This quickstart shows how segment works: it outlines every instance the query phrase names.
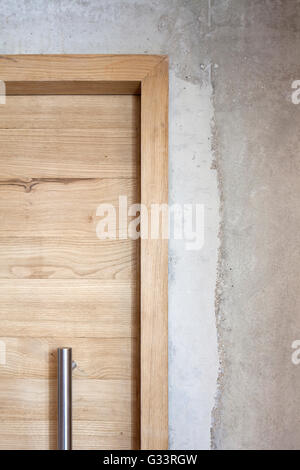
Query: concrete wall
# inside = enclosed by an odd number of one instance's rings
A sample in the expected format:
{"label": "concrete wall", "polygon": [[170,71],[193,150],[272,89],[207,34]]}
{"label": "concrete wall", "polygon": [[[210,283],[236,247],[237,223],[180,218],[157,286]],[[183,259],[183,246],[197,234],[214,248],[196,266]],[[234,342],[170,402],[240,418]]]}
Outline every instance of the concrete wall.
{"label": "concrete wall", "polygon": [[295,0],[141,0],[0,0],[0,53],[144,53],[169,54],[170,61],[170,202],[205,204],[205,244],[200,252],[187,252],[183,242],[170,241],[170,306],[169,313],[170,335],[170,447],[175,449],[240,448],[296,448],[300,438],[297,414],[300,403],[300,374],[291,362],[291,342],[297,338],[299,303],[297,293],[300,221],[297,209],[300,193],[299,182],[299,142],[300,108],[291,103],[291,82],[300,78],[299,54],[300,46],[300,2]]}
{"label": "concrete wall", "polygon": [[300,278],[299,245],[300,218],[299,213],[300,191],[300,107],[291,102],[291,83],[300,77],[300,2],[293,0],[251,1],[217,1],[212,9],[213,37],[209,47],[211,59],[220,65],[214,77],[214,114],[216,125],[216,146],[222,204],[221,249],[220,253],[217,313],[222,369],[217,405],[214,415],[213,444],[216,448],[298,449],[300,444],[300,424],[298,412],[300,408],[300,371],[291,361],[291,343],[300,336],[299,314],[300,310],[299,282]]}

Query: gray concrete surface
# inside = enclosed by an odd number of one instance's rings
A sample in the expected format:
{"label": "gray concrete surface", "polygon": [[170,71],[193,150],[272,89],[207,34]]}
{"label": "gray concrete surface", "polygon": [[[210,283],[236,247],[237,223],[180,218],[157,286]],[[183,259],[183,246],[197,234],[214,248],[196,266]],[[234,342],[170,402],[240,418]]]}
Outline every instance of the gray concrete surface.
{"label": "gray concrete surface", "polygon": [[300,4],[298,0],[40,0],[0,0],[0,53],[146,53],[169,54],[170,60],[170,202],[205,204],[205,244],[200,252],[187,252],[183,242],[170,241],[170,286],[169,290],[170,360],[170,447],[176,449],[199,449],[298,448],[300,439],[300,422],[298,415],[300,400],[300,371],[291,361],[291,342],[300,337],[298,284],[299,274],[299,181],[300,107],[291,103],[291,82],[300,78]]}
{"label": "gray concrete surface", "polygon": [[212,9],[212,40],[209,45],[210,57],[220,65],[214,77],[214,113],[216,128],[217,163],[222,202],[222,218],[217,307],[219,341],[222,363],[222,370],[212,432],[213,447],[220,449],[282,449],[296,449],[300,447],[300,369],[291,363],[291,342],[300,336],[299,314],[300,310],[299,281],[300,277],[299,244],[300,217],[299,213],[300,191],[300,107],[291,102],[291,83],[300,77],[300,2],[293,0],[253,1],[217,1]]}

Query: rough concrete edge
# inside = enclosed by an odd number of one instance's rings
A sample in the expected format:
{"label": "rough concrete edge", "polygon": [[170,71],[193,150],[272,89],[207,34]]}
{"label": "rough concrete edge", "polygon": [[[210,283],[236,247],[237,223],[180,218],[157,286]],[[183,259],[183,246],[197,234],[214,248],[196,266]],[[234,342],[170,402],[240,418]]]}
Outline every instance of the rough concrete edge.
{"label": "rough concrete edge", "polygon": [[212,168],[217,171],[217,181],[219,197],[219,225],[218,236],[219,242],[217,266],[217,276],[215,292],[215,314],[216,322],[218,355],[219,367],[216,387],[215,404],[211,413],[210,444],[211,450],[218,450],[216,427],[220,424],[220,409],[221,399],[224,388],[225,349],[222,340],[222,325],[223,321],[222,312],[223,277],[224,269],[225,250],[224,243],[224,198],[223,177],[219,144],[218,131],[215,113],[216,108],[215,97],[215,92],[216,86],[213,72],[211,79],[212,93],[211,98],[214,116],[211,121],[211,148],[213,157]]}

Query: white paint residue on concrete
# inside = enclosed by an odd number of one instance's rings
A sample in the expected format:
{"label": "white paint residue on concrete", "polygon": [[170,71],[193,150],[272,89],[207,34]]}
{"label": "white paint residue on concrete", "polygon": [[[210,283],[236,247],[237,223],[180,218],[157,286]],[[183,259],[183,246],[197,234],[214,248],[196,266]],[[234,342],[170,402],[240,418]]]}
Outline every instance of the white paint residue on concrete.
{"label": "white paint residue on concrete", "polygon": [[210,82],[202,85],[192,84],[172,76],[171,81],[170,168],[170,203],[201,203],[205,205],[205,246],[199,251],[186,251],[183,241],[170,241],[169,309],[170,349],[170,447],[174,449],[210,449],[211,412],[214,405],[218,368],[218,359],[214,304],[215,300],[216,269],[218,246],[218,219],[219,215],[218,193],[216,173],[212,170],[211,133],[210,125],[213,118],[212,89]]}

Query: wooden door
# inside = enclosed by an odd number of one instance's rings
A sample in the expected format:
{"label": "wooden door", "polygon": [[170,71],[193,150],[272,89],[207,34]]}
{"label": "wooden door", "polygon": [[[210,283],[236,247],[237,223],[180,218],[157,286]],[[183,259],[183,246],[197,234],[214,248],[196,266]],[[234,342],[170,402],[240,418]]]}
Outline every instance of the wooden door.
{"label": "wooden door", "polygon": [[73,449],[126,449],[139,448],[139,242],[130,239],[100,240],[97,236],[97,207],[102,203],[110,203],[117,207],[119,195],[127,196],[129,204],[140,201],[140,96],[126,95],[36,95],[7,96],[5,105],[0,106],[0,409],[0,449],[55,449],[57,440],[56,393],[57,368],[56,351],[58,347],[72,347],[77,367],[73,374]]}

